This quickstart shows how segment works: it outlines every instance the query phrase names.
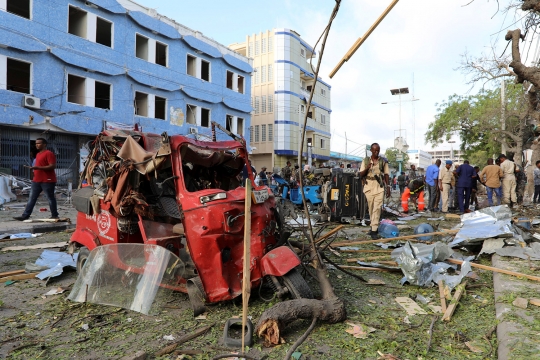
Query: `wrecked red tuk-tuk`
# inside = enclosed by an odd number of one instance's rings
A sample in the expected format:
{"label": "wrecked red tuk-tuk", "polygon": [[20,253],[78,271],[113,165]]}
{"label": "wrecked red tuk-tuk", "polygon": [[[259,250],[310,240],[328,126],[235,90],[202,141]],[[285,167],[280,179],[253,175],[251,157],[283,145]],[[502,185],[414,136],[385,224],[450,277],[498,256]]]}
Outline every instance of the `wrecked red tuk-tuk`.
{"label": "wrecked red tuk-tuk", "polygon": [[[77,269],[80,273],[91,251],[100,245],[137,243],[160,246],[175,254],[184,264],[176,269],[174,285],[168,283],[167,287],[187,293],[196,313],[204,312],[204,302],[213,303],[238,297],[242,292],[242,265],[243,257],[245,188],[241,187],[241,173],[247,162],[248,155],[242,139],[227,141],[200,141],[178,135],[173,136],[127,131],[104,131],[92,142],[90,155],[81,177],[83,185],[74,195],[74,204],[78,212],[76,230],[71,237],[70,252],[80,248]],[[259,287],[264,280],[280,295],[288,293],[293,297],[312,298],[311,290],[296,268],[301,263],[298,257],[289,247],[283,246],[283,218],[270,189],[265,186],[254,186],[251,210],[251,287]],[[145,267],[135,268],[124,263],[121,253],[113,266],[143,272]],[[247,166],[250,181],[254,184],[251,168]]]}

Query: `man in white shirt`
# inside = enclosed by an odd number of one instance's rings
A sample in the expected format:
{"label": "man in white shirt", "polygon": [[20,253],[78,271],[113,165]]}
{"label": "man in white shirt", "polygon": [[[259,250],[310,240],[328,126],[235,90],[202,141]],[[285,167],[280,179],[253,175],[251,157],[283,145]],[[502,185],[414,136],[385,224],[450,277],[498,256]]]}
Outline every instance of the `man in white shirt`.
{"label": "man in white shirt", "polygon": [[510,160],[508,160],[505,154],[501,154],[498,158],[500,162],[500,167],[503,173],[502,184],[502,200],[503,204],[507,204],[511,207],[517,202],[516,189],[515,164]]}

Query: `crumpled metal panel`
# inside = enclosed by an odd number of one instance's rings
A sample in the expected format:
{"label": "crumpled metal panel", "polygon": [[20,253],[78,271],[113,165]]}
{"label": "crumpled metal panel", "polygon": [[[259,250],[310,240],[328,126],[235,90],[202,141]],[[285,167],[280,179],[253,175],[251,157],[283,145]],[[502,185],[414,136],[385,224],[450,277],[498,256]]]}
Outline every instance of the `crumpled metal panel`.
{"label": "crumpled metal panel", "polygon": [[510,209],[505,205],[500,205],[486,208],[467,214],[462,215],[461,220],[461,227],[451,244],[452,248],[458,245],[467,245],[477,243],[489,238],[497,238],[495,237],[509,238],[514,236],[513,229],[511,223],[512,214]]}
{"label": "crumpled metal panel", "polygon": [[405,276],[401,281],[402,285],[408,282],[413,285],[429,287],[437,284],[439,280],[443,280],[451,289],[458,285],[461,281],[471,270],[470,263],[466,260],[461,269],[460,275],[448,275],[448,269],[456,269],[456,265],[451,265],[444,262],[445,259],[452,257],[454,253],[449,245],[439,242],[430,245],[418,243],[414,244],[407,242],[403,247],[396,249],[392,252],[392,257],[395,258]]}

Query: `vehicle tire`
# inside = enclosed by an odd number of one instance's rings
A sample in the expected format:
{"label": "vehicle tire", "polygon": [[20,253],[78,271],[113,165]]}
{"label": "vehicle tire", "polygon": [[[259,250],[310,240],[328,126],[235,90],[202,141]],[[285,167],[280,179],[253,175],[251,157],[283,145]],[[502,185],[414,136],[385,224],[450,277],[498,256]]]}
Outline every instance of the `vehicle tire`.
{"label": "vehicle tire", "polygon": [[297,299],[303,298],[310,299],[314,298],[313,294],[309,286],[298,270],[296,268],[291,270],[286,274],[281,277],[285,286],[287,287],[292,298]]}
{"label": "vehicle tire", "polygon": [[306,201],[306,205],[307,211],[311,213],[314,209],[314,208],[313,204],[309,201]]}
{"label": "vehicle tire", "polygon": [[85,264],[89,256],[90,252],[88,248],[86,247],[81,247],[78,255],[76,269],[78,275],[80,275]]}

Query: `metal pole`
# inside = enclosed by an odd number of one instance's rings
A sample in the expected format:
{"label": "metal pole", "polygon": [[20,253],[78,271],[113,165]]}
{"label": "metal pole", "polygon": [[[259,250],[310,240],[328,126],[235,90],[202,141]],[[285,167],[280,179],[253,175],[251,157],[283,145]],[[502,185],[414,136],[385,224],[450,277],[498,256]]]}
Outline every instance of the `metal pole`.
{"label": "metal pole", "polygon": [[346,155],[348,154],[347,149],[348,141],[347,136],[345,131],[346,146],[345,144],[345,155]]}
{"label": "metal pole", "polygon": [[[501,130],[505,130],[505,82],[504,78],[501,83]],[[505,143],[501,143],[501,153],[506,154],[506,148],[504,144]],[[505,135],[503,133],[503,139]]]}

